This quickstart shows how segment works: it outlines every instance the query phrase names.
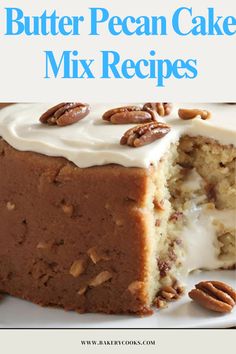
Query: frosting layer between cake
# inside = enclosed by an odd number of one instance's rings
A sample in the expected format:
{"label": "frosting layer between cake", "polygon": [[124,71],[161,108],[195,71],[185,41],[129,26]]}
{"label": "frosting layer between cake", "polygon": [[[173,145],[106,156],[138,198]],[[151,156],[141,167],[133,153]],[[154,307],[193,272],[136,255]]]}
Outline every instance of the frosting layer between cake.
{"label": "frosting layer between cake", "polygon": [[[175,104],[174,109],[170,116],[158,120],[163,121],[172,126],[171,132],[161,139],[149,145],[137,148],[131,148],[127,146],[121,146],[119,142],[122,135],[135,124],[116,125],[103,121],[102,116],[105,111],[115,107],[122,106],[122,104],[99,104],[91,105],[91,112],[86,118],[73,125],[63,127],[43,125],[39,122],[39,116],[55,104],[47,104],[37,103],[35,104],[16,104],[5,108],[0,111],[0,135],[11,145],[15,148],[21,151],[31,151],[44,154],[50,156],[58,156],[66,158],[82,168],[113,163],[128,167],[135,167],[148,168],[151,164],[156,165],[160,159],[172,143],[178,140],[182,134],[195,135],[200,135],[216,139],[223,144],[235,144],[236,138],[236,106],[225,104]],[[178,108],[197,108],[209,110],[212,114],[212,118],[208,121],[204,121],[199,118],[189,121],[183,121],[178,118]]]}

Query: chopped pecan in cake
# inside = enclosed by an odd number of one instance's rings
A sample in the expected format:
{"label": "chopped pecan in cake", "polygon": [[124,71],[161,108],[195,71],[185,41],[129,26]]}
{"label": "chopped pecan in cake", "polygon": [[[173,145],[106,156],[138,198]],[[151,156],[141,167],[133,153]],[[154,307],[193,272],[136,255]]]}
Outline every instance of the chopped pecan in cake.
{"label": "chopped pecan in cake", "polygon": [[154,305],[159,309],[167,307],[168,302],[174,301],[179,299],[183,294],[184,293],[184,289],[183,287],[179,285],[177,281],[174,281],[173,285],[169,285],[162,287],[162,288],[158,293],[154,302]]}
{"label": "chopped pecan in cake", "polygon": [[87,292],[85,291],[89,288],[86,286],[84,286],[78,290],[77,294],[79,295],[83,295]]}
{"label": "chopped pecan in cake", "polygon": [[7,202],[6,206],[7,208],[7,210],[12,211],[14,210],[16,206],[15,205],[15,204],[11,202]]}
{"label": "chopped pecan in cake", "polygon": [[173,212],[170,216],[169,221],[173,222],[174,223],[180,220],[181,218],[182,220],[183,214],[184,213],[177,211]]}
{"label": "chopped pecan in cake", "polygon": [[171,269],[171,263],[169,261],[159,260],[158,261],[158,266],[160,273],[160,277],[165,277],[170,269]]}
{"label": "chopped pecan in cake", "polygon": [[72,264],[69,272],[72,276],[76,278],[80,276],[83,272],[84,273],[86,267],[85,266],[85,260],[82,258],[79,259],[73,262],[73,264]]}
{"label": "chopped pecan in cake", "polygon": [[92,287],[96,287],[106,282],[112,278],[112,276],[111,272],[107,271],[102,271],[89,282],[89,286]]}
{"label": "chopped pecan in cake", "polygon": [[164,205],[164,200],[161,200],[159,201],[156,196],[153,200],[153,202],[155,209],[159,211],[163,211],[165,210]]}
{"label": "chopped pecan in cake", "polygon": [[139,281],[135,281],[131,283],[128,287],[128,291],[132,293],[133,294],[137,293],[137,292],[143,288],[144,284],[143,282]]}
{"label": "chopped pecan in cake", "polygon": [[87,252],[88,255],[93,263],[95,264],[101,261],[106,261],[110,260],[110,257],[105,254],[105,252],[101,252],[97,247],[91,247]]}

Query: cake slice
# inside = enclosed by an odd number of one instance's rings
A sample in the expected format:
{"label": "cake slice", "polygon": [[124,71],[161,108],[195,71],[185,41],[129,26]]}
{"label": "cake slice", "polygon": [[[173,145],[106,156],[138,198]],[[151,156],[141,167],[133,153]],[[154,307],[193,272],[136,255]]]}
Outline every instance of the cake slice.
{"label": "cake slice", "polygon": [[43,125],[37,120],[52,104],[17,104],[0,110],[0,291],[46,306],[57,306],[80,312],[125,313],[148,314],[152,312],[152,304],[161,308],[166,300],[176,299],[183,294],[183,285],[189,272],[199,269],[232,269],[236,263],[235,228],[235,212],[236,200],[235,169],[236,149],[234,145],[236,135],[233,129],[236,110],[234,106],[220,104],[210,105],[195,105],[212,111],[212,119],[206,122],[199,119],[184,122],[178,118],[177,106],[170,116],[159,119],[172,126],[169,134],[151,144],[136,148],[120,145],[119,141],[126,130],[135,125],[112,124],[101,119],[104,112],[109,109],[109,105],[93,105],[87,117],[75,124],[63,127]]}

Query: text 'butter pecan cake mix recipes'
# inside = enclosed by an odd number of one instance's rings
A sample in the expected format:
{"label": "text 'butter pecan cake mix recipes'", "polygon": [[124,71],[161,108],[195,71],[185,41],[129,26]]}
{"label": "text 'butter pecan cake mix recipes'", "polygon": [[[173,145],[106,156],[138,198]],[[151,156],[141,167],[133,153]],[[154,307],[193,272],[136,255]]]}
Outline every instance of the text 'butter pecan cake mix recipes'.
{"label": "text 'butter pecan cake mix recipes'", "polygon": [[[236,188],[235,184],[236,134],[235,128],[236,106],[232,104],[176,104],[165,103],[93,104],[76,102],[53,104],[31,103],[6,105],[0,111],[0,291],[45,306],[56,306],[81,313],[90,312],[149,315],[162,310],[169,302],[187,295],[185,288],[190,273],[197,270],[234,269],[236,264],[235,223]],[[210,310],[226,313],[232,311],[236,300],[235,290],[228,285],[214,279],[207,282],[201,282],[188,294],[192,299]]]}

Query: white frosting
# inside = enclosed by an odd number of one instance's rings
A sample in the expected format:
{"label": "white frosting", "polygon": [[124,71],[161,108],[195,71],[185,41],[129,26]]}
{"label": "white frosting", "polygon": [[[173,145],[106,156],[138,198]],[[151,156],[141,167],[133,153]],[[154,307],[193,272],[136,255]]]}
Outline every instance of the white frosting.
{"label": "white frosting", "polygon": [[181,186],[181,191],[186,192],[191,192],[193,193],[201,189],[204,181],[203,181],[202,177],[198,174],[195,168],[193,168],[185,178],[182,183]]}
{"label": "white frosting", "polygon": [[[186,133],[192,135],[199,135],[211,137],[219,141],[223,144],[234,144],[236,140],[236,106],[224,104],[187,104],[175,105],[175,109],[170,116],[163,119],[172,126],[171,132],[163,138],[143,147],[135,148],[120,145],[119,141],[124,132],[135,125],[115,125],[101,120],[102,114],[107,110],[121,105],[118,104],[102,105],[91,105],[91,112],[86,118],[75,124],[69,126],[63,127],[43,125],[39,121],[39,116],[54,104],[36,104],[18,104],[10,106],[0,110],[0,135],[11,145],[15,148],[22,151],[32,151],[44,154],[50,156],[62,156],[73,162],[81,168],[112,163],[119,164],[128,167],[140,167],[147,168],[151,164],[156,165],[161,157],[172,143],[178,140],[181,134]],[[199,118],[189,121],[183,121],[178,118],[177,113],[178,107],[188,108],[200,108],[207,109],[212,112],[212,118],[208,121],[204,121]]]}
{"label": "white frosting", "polygon": [[[217,239],[216,230],[214,224],[214,220],[221,221],[225,226],[234,228],[235,210],[211,210],[199,207],[196,207],[186,213],[188,220],[187,225],[183,228],[182,236],[186,244],[186,265],[187,273],[197,269],[215,269],[229,266],[229,262],[218,258],[220,248]],[[233,260],[231,258],[231,265]]]}

